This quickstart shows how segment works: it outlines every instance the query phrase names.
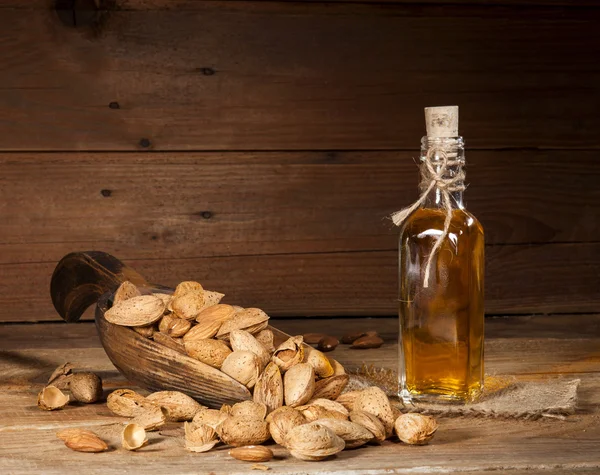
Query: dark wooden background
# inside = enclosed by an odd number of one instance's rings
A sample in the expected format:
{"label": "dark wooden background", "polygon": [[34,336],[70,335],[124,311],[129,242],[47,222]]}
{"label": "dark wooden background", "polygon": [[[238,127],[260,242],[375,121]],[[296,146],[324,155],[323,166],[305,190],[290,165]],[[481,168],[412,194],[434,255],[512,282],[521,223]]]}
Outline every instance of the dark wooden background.
{"label": "dark wooden background", "polygon": [[393,315],[396,310],[397,231],[385,216],[417,198],[417,169],[414,162],[424,130],[423,106],[460,104],[461,130],[468,144],[468,207],[483,221],[487,243],[487,312],[491,314],[572,313],[600,311],[600,244],[597,219],[600,208],[600,9],[597,2],[556,0],[325,2],[158,0],[97,1],[100,11],[89,10],[95,1],[60,2],[60,13],[51,0],[5,0],[0,5],[0,321],[56,320],[49,298],[49,278],[57,260],[70,251],[97,249],[115,254],[154,281],[169,284],[192,278],[227,294],[230,302],[261,307],[274,315]]}

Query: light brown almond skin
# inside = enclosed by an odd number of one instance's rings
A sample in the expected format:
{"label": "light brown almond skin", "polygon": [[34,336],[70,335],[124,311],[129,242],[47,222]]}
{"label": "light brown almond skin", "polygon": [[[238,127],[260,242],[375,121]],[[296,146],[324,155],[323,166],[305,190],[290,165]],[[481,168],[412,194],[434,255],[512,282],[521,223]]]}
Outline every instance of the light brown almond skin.
{"label": "light brown almond skin", "polygon": [[108,445],[94,433],[88,430],[80,430],[77,432],[72,431],[68,434],[61,437],[67,447],[75,451],[81,452],[94,453],[102,452],[108,450]]}
{"label": "light brown almond skin", "polygon": [[190,292],[177,296],[174,295],[170,303],[170,306],[174,314],[179,317],[186,320],[195,320],[204,307],[204,296],[203,292]]}
{"label": "light brown almond skin", "polygon": [[168,314],[163,316],[159,323],[158,328],[160,332],[168,335],[174,338],[178,338],[182,337],[190,330],[191,326],[191,322],[187,320],[177,317],[172,314]]}
{"label": "light brown almond skin", "polygon": [[230,456],[238,460],[250,462],[267,462],[273,458],[273,452],[269,448],[262,446],[258,445],[251,445],[234,448],[230,450],[229,453]]}
{"label": "light brown almond skin", "polygon": [[315,387],[315,372],[313,367],[306,363],[301,363],[292,367],[285,373],[284,380],[284,396],[285,404],[292,407],[303,405],[311,399],[314,393]]}
{"label": "light brown almond skin", "polygon": [[384,340],[378,336],[372,336],[366,335],[354,341],[350,347],[350,348],[355,349],[368,349],[379,348],[384,344]]}
{"label": "light brown almond skin", "polygon": [[349,376],[345,374],[342,375],[334,376],[317,381],[315,385],[315,390],[313,398],[321,398],[333,400],[337,399],[349,381]]}
{"label": "light brown almond skin", "polygon": [[339,340],[335,337],[327,335],[322,338],[318,341],[317,347],[320,351],[325,352],[333,351],[339,344]]}

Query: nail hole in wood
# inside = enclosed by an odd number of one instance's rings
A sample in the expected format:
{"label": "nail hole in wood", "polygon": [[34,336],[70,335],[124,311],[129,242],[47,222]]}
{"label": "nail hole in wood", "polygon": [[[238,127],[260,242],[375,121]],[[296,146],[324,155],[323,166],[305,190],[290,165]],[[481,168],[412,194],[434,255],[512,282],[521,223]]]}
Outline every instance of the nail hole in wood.
{"label": "nail hole in wood", "polygon": [[205,67],[201,68],[199,70],[203,75],[210,76],[214,75],[216,72],[213,68]]}
{"label": "nail hole in wood", "polygon": [[201,217],[208,220],[209,219],[211,219],[213,215],[212,212],[208,211],[204,211],[200,213]]}
{"label": "nail hole in wood", "polygon": [[112,195],[112,191],[109,189],[102,189],[101,192],[102,196],[106,197],[110,197]]}
{"label": "nail hole in wood", "polygon": [[109,103],[109,108],[112,109],[120,109],[120,104],[118,102],[114,101]]}
{"label": "nail hole in wood", "polygon": [[149,139],[145,138],[142,138],[139,143],[142,148],[146,148],[150,147],[151,143]]}

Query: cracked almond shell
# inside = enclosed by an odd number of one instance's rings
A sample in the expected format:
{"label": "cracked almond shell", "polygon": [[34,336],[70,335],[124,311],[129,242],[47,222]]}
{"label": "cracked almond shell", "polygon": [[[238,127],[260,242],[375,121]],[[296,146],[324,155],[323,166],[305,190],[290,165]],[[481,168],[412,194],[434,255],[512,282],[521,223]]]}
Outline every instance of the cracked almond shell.
{"label": "cracked almond shell", "polygon": [[114,414],[125,417],[134,417],[142,405],[145,401],[145,397],[129,389],[117,389],[109,394],[107,398],[107,407]]}
{"label": "cracked almond shell", "polygon": [[257,380],[254,388],[253,399],[256,402],[264,404],[267,408],[267,412],[269,413],[282,406],[284,397],[284,390],[283,381],[279,367],[275,363],[271,362],[266,367]]}
{"label": "cracked almond shell", "polygon": [[367,412],[361,411],[351,411],[350,414],[350,420],[364,427],[368,430],[373,434],[375,440],[379,442],[383,442],[386,438],[387,434],[386,433],[385,427],[379,418]]}
{"label": "cracked almond shell", "polygon": [[305,349],[303,343],[303,337],[300,335],[289,338],[276,348],[271,359],[280,369],[283,374],[292,367],[303,362]]}
{"label": "cracked almond shell", "polygon": [[185,320],[195,320],[204,307],[205,300],[203,292],[189,292],[178,296],[174,296],[170,303],[170,308],[175,315]]}
{"label": "cracked almond shell", "polygon": [[142,295],[118,302],[105,312],[104,316],[108,322],[118,325],[134,327],[147,326],[152,324],[161,318],[165,309],[165,305],[163,301],[152,295]]}
{"label": "cracked almond shell", "polygon": [[257,419],[253,417],[243,416],[231,416],[224,421],[218,428],[218,433],[221,440],[226,444],[236,446],[255,445],[259,445],[270,439],[270,434],[268,429],[268,425],[265,421]]}
{"label": "cracked almond shell", "polygon": [[188,451],[200,453],[210,451],[218,442],[217,434],[212,427],[200,423],[192,422],[184,422],[185,438],[185,446]]}
{"label": "cracked almond shell", "polygon": [[261,371],[269,362],[271,358],[270,353],[266,350],[262,344],[258,342],[254,336],[245,330],[232,330],[230,333],[230,344],[233,351],[249,351],[255,354],[258,358],[261,365]]}
{"label": "cracked almond shell", "polygon": [[50,411],[60,409],[67,405],[69,401],[69,396],[63,393],[61,390],[54,386],[50,385],[43,388],[39,393],[37,399],[37,404],[39,408],[45,410]]}
{"label": "cracked almond shell", "polygon": [[203,424],[208,426],[216,430],[220,424],[226,420],[230,415],[223,411],[202,407],[195,415],[193,419],[193,423]]}
{"label": "cracked almond shell", "polygon": [[329,360],[324,353],[309,346],[304,349],[304,358],[303,362],[312,365],[318,378],[327,378],[333,376],[334,370]]}
{"label": "cracked almond shell", "polygon": [[140,291],[134,284],[129,281],[123,281],[120,285],[116,291],[113,298],[113,305],[122,301],[127,300],[133,297],[141,296],[142,295]]}
{"label": "cracked almond shell", "polygon": [[394,428],[397,436],[402,442],[413,445],[425,445],[432,439],[438,427],[437,423],[433,417],[415,413],[408,413],[402,415],[397,418],[394,424]]}
{"label": "cracked almond shell", "polygon": [[141,426],[135,423],[130,423],[125,426],[121,435],[122,447],[127,450],[134,451],[148,444],[148,440],[146,436],[146,430]]}
{"label": "cracked almond shell", "polygon": [[330,429],[316,422],[293,427],[287,434],[285,438],[284,445],[290,452],[293,456],[302,460],[317,461],[338,453],[342,451],[345,447],[345,443],[343,439],[339,437]]}
{"label": "cracked almond shell", "polygon": [[146,397],[146,401],[152,402],[153,404],[166,408],[168,412],[168,419],[171,421],[190,421],[194,418],[195,414],[203,408],[203,406],[189,396],[179,391],[161,391],[150,394]]}

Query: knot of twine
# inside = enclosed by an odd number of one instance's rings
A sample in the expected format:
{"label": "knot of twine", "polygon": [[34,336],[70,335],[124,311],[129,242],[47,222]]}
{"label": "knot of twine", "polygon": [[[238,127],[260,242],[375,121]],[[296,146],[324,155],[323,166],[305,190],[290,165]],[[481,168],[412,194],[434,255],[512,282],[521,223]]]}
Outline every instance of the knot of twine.
{"label": "knot of twine", "polygon": [[[442,203],[446,214],[443,232],[438,237],[427,260],[424,277],[424,287],[427,288],[429,283],[430,269],[433,259],[438,251],[444,240],[448,235],[452,217],[451,192],[465,191],[464,181],[465,175],[461,168],[454,176],[447,176],[448,168],[453,166],[462,165],[462,161],[449,159],[448,154],[444,149],[437,147],[433,147],[429,149],[424,161],[425,168],[422,179],[421,186],[421,197],[410,206],[396,212],[390,216],[395,225],[400,226],[419,207],[424,203],[429,193],[435,188],[439,190],[441,194]],[[438,160],[433,160],[436,155],[441,158]]]}

